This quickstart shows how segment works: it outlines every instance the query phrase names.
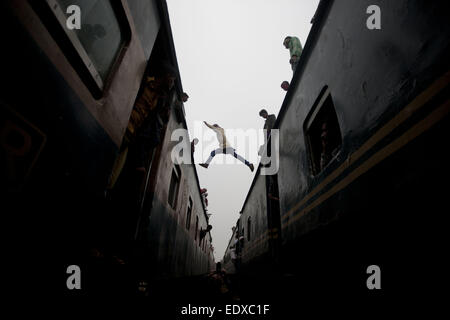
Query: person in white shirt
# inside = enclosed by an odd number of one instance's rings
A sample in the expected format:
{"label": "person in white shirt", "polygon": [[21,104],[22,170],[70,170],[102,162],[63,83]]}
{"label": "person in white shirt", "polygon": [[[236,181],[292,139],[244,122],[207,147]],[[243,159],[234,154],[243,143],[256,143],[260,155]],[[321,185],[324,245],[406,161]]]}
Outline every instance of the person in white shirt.
{"label": "person in white shirt", "polygon": [[217,124],[211,125],[204,121],[205,125],[212,129],[216,133],[219,144],[219,148],[212,151],[209,157],[206,162],[198,165],[208,169],[209,164],[212,160],[216,154],[229,154],[233,156],[242,162],[249,167],[252,173],[254,169],[254,165],[236,153],[235,149],[229,144],[225,135],[224,129]]}

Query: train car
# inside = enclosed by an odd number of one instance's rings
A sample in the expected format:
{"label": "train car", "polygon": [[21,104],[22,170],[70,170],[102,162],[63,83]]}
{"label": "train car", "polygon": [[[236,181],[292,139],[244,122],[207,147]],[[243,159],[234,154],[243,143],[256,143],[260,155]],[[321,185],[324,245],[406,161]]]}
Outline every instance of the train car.
{"label": "train car", "polygon": [[[263,266],[273,266],[283,274],[295,278],[296,292],[352,292],[357,294],[370,292],[366,284],[369,266],[375,265],[381,270],[382,286],[392,293],[414,295],[436,286],[442,273],[444,245],[447,241],[443,214],[450,209],[446,200],[449,154],[442,151],[449,135],[449,78],[450,28],[447,21],[448,9],[443,2],[407,1],[320,1],[312,27],[275,125],[279,132],[279,172],[271,177],[256,175],[242,209],[239,227],[247,232],[242,258],[243,272],[255,273]],[[377,5],[381,12],[381,29],[371,29],[365,24],[370,15],[366,11],[370,5]]]}
{"label": "train car", "polygon": [[[149,184],[143,212],[151,212],[145,216],[146,220],[140,224],[147,226],[139,228],[145,235],[150,243],[155,243],[159,245],[151,247],[151,256],[155,258],[152,264],[158,267],[158,274],[182,276],[206,274],[214,267],[214,262],[210,260],[211,236],[208,230],[208,217],[204,202],[201,196],[198,177],[194,164],[181,163],[177,164],[172,161],[172,155],[175,145],[180,142],[172,137],[172,133],[178,129],[185,129],[184,141],[189,141],[183,107],[179,108],[173,108],[171,117],[167,125],[166,133],[160,149],[155,156],[159,158],[158,165],[153,167],[150,173]],[[178,98],[174,95],[174,106]]]}
{"label": "train car", "polygon": [[[199,233],[207,228],[208,218],[200,196],[197,174],[193,165],[170,166],[168,159],[171,130],[179,127],[186,128],[183,106],[178,103],[183,91],[165,1],[153,0],[131,1],[90,1],[40,0],[2,2],[1,31],[4,45],[1,58],[2,84],[0,88],[1,118],[1,177],[2,205],[11,245],[7,253],[9,269],[15,276],[10,278],[16,289],[27,282],[22,276],[31,267],[39,271],[42,287],[56,292],[65,291],[68,265],[79,265],[84,272],[82,295],[102,286],[105,293],[114,285],[110,282],[118,274],[105,272],[104,267],[112,264],[122,266],[141,264],[141,260],[154,262],[162,268],[147,264],[146,278],[163,276],[168,277],[204,273],[212,266],[211,235],[207,232],[200,242]],[[112,169],[118,156],[135,102],[140,95],[147,77],[158,76],[165,65],[177,73],[174,88],[170,93],[170,116],[162,131],[161,141],[147,158],[145,182],[139,191],[131,185],[132,171],[125,165],[114,192],[106,192]],[[178,185],[173,189],[173,171],[178,174]],[[186,217],[189,213],[192,220],[189,229]],[[134,278],[134,270],[127,270],[127,274]],[[170,207],[165,197],[175,203]]]}

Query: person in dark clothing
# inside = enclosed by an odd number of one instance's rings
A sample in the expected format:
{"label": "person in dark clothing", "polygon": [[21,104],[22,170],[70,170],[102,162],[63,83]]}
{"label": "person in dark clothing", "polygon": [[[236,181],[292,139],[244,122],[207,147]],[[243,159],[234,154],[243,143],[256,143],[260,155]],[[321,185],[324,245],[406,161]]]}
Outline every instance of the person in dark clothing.
{"label": "person in dark clothing", "polygon": [[201,230],[200,233],[200,239],[201,241],[212,228],[211,224],[210,226],[209,224],[205,230]]}
{"label": "person in dark clothing", "polygon": [[274,126],[276,121],[276,116],[273,114],[268,114],[267,110],[264,109],[260,110],[259,115],[266,120],[263,129],[266,130],[266,134],[264,136],[264,145],[261,146],[258,152],[259,155],[263,155],[263,150],[265,147],[269,138],[271,130]]}
{"label": "person in dark clothing", "polygon": [[269,134],[271,129],[274,127],[276,120],[276,116],[273,114],[268,114],[267,110],[263,109],[261,109],[259,113],[260,116],[266,120],[263,129],[267,130],[267,134]]}

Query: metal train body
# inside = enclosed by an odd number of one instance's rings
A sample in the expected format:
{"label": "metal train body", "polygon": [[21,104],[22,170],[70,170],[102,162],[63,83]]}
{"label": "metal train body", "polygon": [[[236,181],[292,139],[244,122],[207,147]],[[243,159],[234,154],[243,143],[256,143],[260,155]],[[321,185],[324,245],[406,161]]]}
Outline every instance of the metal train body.
{"label": "metal train body", "polygon": [[[275,127],[279,132],[279,172],[273,176],[260,175],[260,167],[255,177],[242,209],[238,226],[245,239],[242,255],[242,271],[251,274],[262,270],[296,276],[303,288],[322,291],[346,288],[354,292],[366,288],[366,267],[375,264],[384,270],[391,289],[410,289],[413,295],[423,285],[430,285],[438,281],[435,267],[443,264],[444,243],[449,241],[444,228],[444,214],[450,210],[446,198],[448,187],[443,186],[449,179],[449,153],[441,150],[447,148],[449,134],[449,45],[450,33],[445,2],[405,1],[359,1],[321,1],[297,69],[283,103]],[[327,118],[338,124],[340,135],[337,151],[325,167],[317,170],[317,152],[319,140],[314,137],[318,119],[326,113],[332,112]],[[374,3],[381,8],[382,30],[369,30],[366,26],[366,8]],[[224,256],[225,267],[232,270],[228,248]],[[276,201],[268,197],[269,189],[275,195]]]}
{"label": "metal train body", "polygon": [[[121,35],[114,47],[117,51],[106,73],[101,73],[84,60],[79,44],[69,41],[73,35],[66,33],[65,24],[58,20],[65,9],[65,1],[9,1],[2,3],[1,31],[4,45],[1,58],[2,82],[0,98],[2,106],[2,194],[5,217],[11,239],[15,239],[10,261],[17,261],[21,265],[17,270],[26,270],[29,261],[39,261],[47,280],[57,278],[55,283],[65,283],[65,267],[72,264],[84,265],[86,254],[92,246],[114,247],[126,257],[134,257],[131,243],[140,238],[145,249],[138,254],[152,263],[148,271],[154,275],[176,276],[206,273],[213,263],[210,233],[200,242],[197,233],[208,225],[206,212],[201,199],[197,175],[193,165],[181,165],[181,177],[175,198],[176,206],[172,209],[167,200],[173,165],[170,160],[171,130],[186,127],[183,108],[176,104],[182,90],[165,1],[98,1],[96,5],[110,7],[110,17],[102,16],[107,10],[91,11],[89,18],[93,24],[99,19],[109,19],[115,29],[98,30],[97,38]],[[149,174],[141,216],[126,200],[104,207],[104,191],[114,162],[118,153],[143,77],[159,67],[163,60],[171,64],[178,75],[172,95],[171,116],[164,130],[165,134],[148,169]],[[191,199],[192,219],[198,218],[198,230],[194,230],[195,220],[188,231],[186,227],[187,205]],[[72,1],[83,9],[95,2]],[[107,49],[97,48],[97,54],[102,55]]]}

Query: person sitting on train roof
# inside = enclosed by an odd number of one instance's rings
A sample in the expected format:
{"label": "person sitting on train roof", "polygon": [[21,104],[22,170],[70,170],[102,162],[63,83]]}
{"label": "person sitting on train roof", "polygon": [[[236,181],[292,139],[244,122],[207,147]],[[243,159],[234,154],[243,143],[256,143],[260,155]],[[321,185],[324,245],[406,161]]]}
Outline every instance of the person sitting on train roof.
{"label": "person sitting on train roof", "polygon": [[286,91],[288,91],[290,85],[288,81],[283,81],[281,84],[281,88]]}
{"label": "person sitting on train roof", "polygon": [[284,39],[283,43],[286,49],[289,49],[290,53],[290,59],[289,61],[291,65],[292,70],[295,72],[296,67],[297,67],[300,56],[302,52],[302,46],[300,41],[298,37],[292,36],[288,36]]}
{"label": "person sitting on train roof", "polygon": [[107,189],[111,190],[114,186],[124,166],[129,153],[129,147],[132,146],[136,171],[145,172],[144,164],[146,160],[145,156],[149,149],[156,147],[160,141],[160,135],[163,125],[168,119],[167,97],[175,82],[176,76],[175,72],[169,68],[165,68],[159,77],[146,77],[142,91],[138,96],[135,104],[132,110],[127,128],[117,157],[112,170],[108,184]]}
{"label": "person sitting on train roof", "polygon": [[209,164],[212,160],[216,154],[222,153],[231,155],[242,162],[249,167],[252,173],[254,169],[254,165],[236,153],[236,150],[229,144],[225,135],[224,129],[217,124],[211,125],[204,121],[205,125],[212,129],[216,133],[220,148],[216,149],[211,152],[210,156],[205,163],[198,164],[204,168],[208,168]]}

